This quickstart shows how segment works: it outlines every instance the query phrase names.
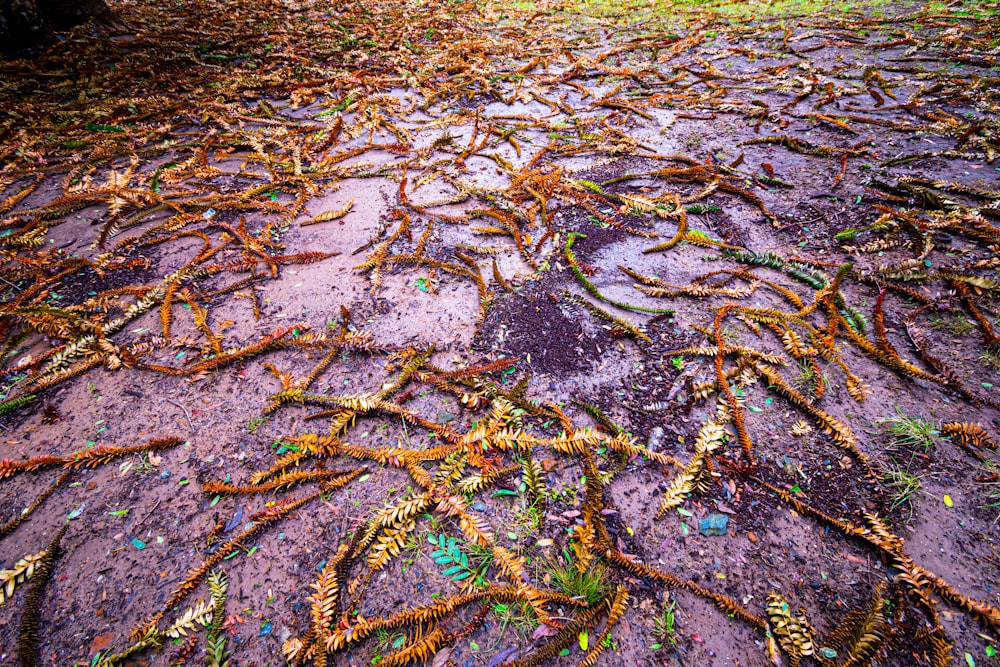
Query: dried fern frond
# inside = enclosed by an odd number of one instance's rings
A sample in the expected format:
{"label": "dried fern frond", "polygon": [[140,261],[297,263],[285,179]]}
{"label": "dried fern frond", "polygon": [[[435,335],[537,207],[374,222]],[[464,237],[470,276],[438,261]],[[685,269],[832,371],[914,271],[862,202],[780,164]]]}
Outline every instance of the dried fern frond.
{"label": "dried fern frond", "polygon": [[698,485],[699,479],[706,467],[711,455],[722,443],[726,435],[725,429],[715,421],[709,420],[702,425],[695,442],[695,452],[690,462],[674,479],[669,486],[662,499],[657,513],[657,517],[682,504],[686,495],[693,492]]}
{"label": "dried fern frond", "polygon": [[979,424],[968,422],[945,422],[941,428],[942,435],[951,437],[965,444],[980,447],[985,447],[991,450],[996,450],[998,446],[997,442],[993,439],[985,428]]}
{"label": "dried fern frond", "polygon": [[35,554],[27,554],[16,562],[11,568],[0,571],[0,607],[14,594],[17,587],[32,577],[43,562],[46,555],[46,550]]}
{"label": "dried fern frond", "polygon": [[771,592],[767,599],[766,608],[771,630],[778,639],[779,643],[788,656],[791,667],[798,667],[803,657],[813,655],[813,631],[805,615],[804,610],[800,610],[799,615],[792,615],[787,602],[780,594]]}
{"label": "dried fern frond", "polygon": [[163,634],[168,637],[175,638],[186,636],[188,632],[194,631],[197,625],[208,626],[212,621],[214,606],[212,602],[208,600],[199,600],[195,605],[187,609]]}
{"label": "dried fern frond", "polygon": [[52,575],[59,552],[59,544],[68,529],[68,523],[64,523],[51,541],[39,560],[34,563],[33,572],[34,577],[31,589],[25,599],[17,641],[18,657],[21,667],[35,667],[40,663],[38,634],[42,601],[46,585]]}
{"label": "dried fern frond", "polygon": [[801,419],[792,424],[790,431],[793,435],[800,436],[806,435],[812,432],[812,428],[807,421]]}
{"label": "dried fern frond", "polygon": [[324,212],[315,217],[310,220],[302,222],[300,226],[305,226],[336,220],[346,215],[352,209],[355,202],[354,199],[349,199],[342,208]]}
{"label": "dried fern frond", "polygon": [[385,528],[382,534],[377,537],[369,552],[368,559],[369,566],[372,571],[377,571],[386,565],[391,558],[398,555],[405,546],[409,533],[416,527],[413,519],[396,524],[399,527]]}
{"label": "dried fern frond", "polygon": [[884,601],[884,584],[880,581],[873,591],[871,600],[866,607],[854,609],[847,613],[837,626],[820,644],[835,650],[846,658],[841,664],[860,665],[869,664],[884,643],[891,629],[883,613]]}

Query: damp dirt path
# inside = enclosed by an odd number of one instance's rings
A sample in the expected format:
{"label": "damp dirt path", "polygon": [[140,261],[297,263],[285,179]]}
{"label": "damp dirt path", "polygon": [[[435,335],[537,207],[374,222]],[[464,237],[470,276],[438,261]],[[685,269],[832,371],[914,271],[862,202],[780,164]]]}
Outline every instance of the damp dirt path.
{"label": "damp dirt path", "polygon": [[[1000,176],[998,5],[882,2],[824,10],[804,3],[329,3],[189,2],[171,12],[132,2],[115,3],[130,31],[97,37],[81,29],[36,59],[0,62],[0,373],[0,577],[0,663],[51,665],[435,664],[882,665],[996,664],[998,584],[1000,321]],[[50,575],[29,566],[65,524]]]}

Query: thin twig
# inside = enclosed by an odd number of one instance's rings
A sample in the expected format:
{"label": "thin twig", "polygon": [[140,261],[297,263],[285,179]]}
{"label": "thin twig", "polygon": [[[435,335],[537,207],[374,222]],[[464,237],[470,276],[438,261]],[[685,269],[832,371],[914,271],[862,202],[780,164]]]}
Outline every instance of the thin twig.
{"label": "thin twig", "polygon": [[171,399],[167,398],[166,401],[178,407],[183,410],[186,419],[193,432],[198,430],[193,424],[189,410],[182,404],[175,401]]}
{"label": "thin twig", "polygon": [[133,526],[133,529],[140,525],[150,517],[155,511],[161,503],[162,499],[158,499],[157,501],[151,509],[146,515]]}

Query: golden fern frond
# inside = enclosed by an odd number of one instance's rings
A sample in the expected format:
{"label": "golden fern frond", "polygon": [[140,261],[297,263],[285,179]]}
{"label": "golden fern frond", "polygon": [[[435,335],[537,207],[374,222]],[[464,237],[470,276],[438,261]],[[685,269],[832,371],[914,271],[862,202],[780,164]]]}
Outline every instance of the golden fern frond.
{"label": "golden fern frond", "polygon": [[616,588],[605,625],[600,638],[595,638],[595,644],[583,661],[579,662],[578,667],[595,667],[602,653],[612,643],[603,639],[610,636],[610,631],[617,623],[628,607],[628,590],[626,586],[619,584]]}
{"label": "golden fern frond", "polygon": [[527,489],[536,503],[544,502],[546,495],[546,487],[544,470],[540,463],[529,456],[524,459],[522,466],[522,479]]}
{"label": "golden fern frond", "polygon": [[491,486],[500,480],[515,474],[522,469],[522,465],[513,464],[512,465],[494,469],[488,472],[476,474],[461,480],[455,486],[455,490],[460,493],[469,494],[475,494]]}
{"label": "golden fern frond", "polygon": [[789,657],[789,662],[792,667],[796,667],[800,664],[802,657],[813,655],[813,631],[802,609],[798,615],[793,615],[786,600],[779,593],[770,593],[767,599],[766,610],[772,632],[776,636],[781,647]]}
{"label": "golden fern frond", "polygon": [[300,226],[305,226],[336,220],[346,215],[352,209],[355,202],[356,201],[350,198],[342,208],[324,212],[315,217],[310,220],[302,222]]}
{"label": "golden fern frond", "polygon": [[385,507],[376,518],[376,522],[380,525],[397,527],[401,524],[414,519],[431,505],[433,498],[428,494],[423,493],[413,496],[412,498],[403,500],[395,505]]}
{"label": "golden fern frond", "polygon": [[391,558],[398,555],[405,545],[409,534],[415,527],[415,520],[403,521],[397,528],[386,528],[383,533],[376,539],[369,552],[368,561],[371,570],[376,571],[385,566]]}
{"label": "golden fern frond", "polygon": [[965,444],[980,447],[985,447],[991,450],[997,450],[998,444],[992,438],[986,429],[979,424],[968,422],[947,422],[942,425],[941,433],[946,436],[951,437]]}
{"label": "golden fern frond", "polygon": [[725,429],[717,422],[709,420],[702,425],[695,442],[695,453],[688,465],[676,476],[669,486],[661,501],[657,516],[660,517],[668,511],[684,503],[684,496],[694,491],[701,472],[705,469],[708,458],[721,445],[726,434]]}
{"label": "golden fern frond", "polygon": [[801,419],[793,423],[790,430],[793,435],[800,436],[806,435],[812,432],[812,428],[807,421]]}
{"label": "golden fern frond", "polygon": [[214,606],[210,601],[204,600],[199,600],[195,605],[187,609],[163,634],[168,637],[175,638],[186,636],[189,631],[193,631],[196,625],[201,625],[206,626],[211,623],[213,614]]}
{"label": "golden fern frond", "polygon": [[782,332],[781,336],[782,342],[786,350],[791,355],[796,358],[801,358],[818,354],[816,348],[806,345],[798,334],[790,328],[786,327]]}
{"label": "golden fern frond", "polygon": [[36,554],[27,554],[16,562],[11,568],[0,571],[0,607],[13,595],[17,587],[32,577],[46,555],[46,551],[42,551]]}
{"label": "golden fern frond", "polygon": [[888,625],[882,613],[884,598],[884,584],[880,581],[873,591],[871,600],[866,607],[854,609],[848,612],[831,634],[821,642],[822,646],[832,648],[840,654],[846,654],[847,660],[842,664],[862,664],[863,660],[871,658],[881,638],[885,635]]}
{"label": "golden fern frond", "polygon": [[442,488],[449,488],[453,482],[461,477],[466,465],[466,455],[464,451],[458,450],[447,457],[438,468],[432,478],[432,483],[435,487]]}
{"label": "golden fern frond", "polygon": [[794,389],[774,370],[763,364],[755,364],[756,369],[768,382],[771,388],[783,396],[805,413],[840,447],[850,452],[871,471],[871,466],[869,457],[859,450],[857,440],[853,433],[847,425],[812,404],[802,395]]}
{"label": "golden fern frond", "polygon": [[306,599],[311,605],[312,629],[316,636],[321,638],[328,634],[330,628],[333,623],[339,601],[340,587],[338,572],[341,563],[349,551],[349,545],[342,544],[333,558],[325,565],[320,574],[317,582],[309,585],[316,591]]}
{"label": "golden fern frond", "polygon": [[447,636],[441,628],[436,627],[421,638],[409,645],[402,648],[398,651],[388,654],[379,664],[383,667],[400,667],[411,663],[424,662],[434,655],[447,641]]}
{"label": "golden fern frond", "polygon": [[851,398],[858,402],[862,402],[866,400],[870,389],[869,385],[857,377],[849,373],[846,376],[846,387]]}

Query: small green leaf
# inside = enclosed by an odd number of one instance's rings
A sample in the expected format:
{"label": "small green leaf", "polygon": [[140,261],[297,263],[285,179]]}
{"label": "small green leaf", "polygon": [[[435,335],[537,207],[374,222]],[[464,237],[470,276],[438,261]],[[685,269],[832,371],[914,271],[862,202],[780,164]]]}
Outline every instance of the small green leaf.
{"label": "small green leaf", "polygon": [[117,126],[109,125],[100,125],[91,123],[87,123],[84,128],[88,131],[101,131],[108,132],[123,133],[127,131],[122,128]]}
{"label": "small green leaf", "polygon": [[122,517],[127,516],[131,509],[126,508],[121,510],[112,511],[108,512],[109,515]]}
{"label": "small green leaf", "polygon": [[445,555],[435,559],[435,563],[439,565],[449,564],[453,562],[453,560],[449,555]]}
{"label": "small green leaf", "polygon": [[247,556],[252,556],[258,550],[258,546],[254,546],[248,551],[247,552]]}
{"label": "small green leaf", "polygon": [[470,641],[469,645],[471,650],[474,651],[479,651],[480,649],[479,645],[475,642],[474,641]]}
{"label": "small green leaf", "polygon": [[993,657],[997,655],[997,651],[993,645],[987,645],[985,649],[985,655],[988,657]]}
{"label": "small green leaf", "polygon": [[366,474],[361,475],[358,479],[358,482],[363,482],[367,481],[370,477],[370,474]]}
{"label": "small green leaf", "polygon": [[517,496],[517,493],[515,491],[507,489],[502,489],[495,491],[492,495],[492,497],[505,496]]}
{"label": "small green leaf", "polygon": [[561,650],[559,654],[561,656],[568,656],[570,652],[569,649],[564,648],[564,649]]}
{"label": "small green leaf", "polygon": [[130,542],[136,549],[141,550],[146,549],[146,544],[140,540],[135,538]]}
{"label": "small green leaf", "polygon": [[652,650],[658,650],[662,648],[662,644],[658,643],[654,643],[656,644],[652,644],[649,648]]}
{"label": "small green leaf", "polygon": [[465,570],[451,578],[454,581],[461,581],[473,575],[472,571]]}
{"label": "small green leaf", "polygon": [[968,667],[976,667],[976,663],[974,658],[969,652],[965,652],[965,659]]}
{"label": "small green leaf", "polygon": [[948,495],[944,495],[943,497],[943,501],[946,507],[951,508],[952,508],[954,504],[952,498]]}
{"label": "small green leaf", "polygon": [[221,499],[221,496],[217,494],[212,500],[210,503],[210,507],[214,507]]}
{"label": "small green leaf", "polygon": [[442,573],[443,576],[450,577],[462,571],[462,567],[456,565],[445,569]]}
{"label": "small green leaf", "polygon": [[749,410],[755,413],[760,413],[764,411],[760,408],[755,406],[748,406]]}
{"label": "small green leaf", "polygon": [[678,514],[685,517],[691,517],[694,515],[690,511],[682,507],[678,507],[677,510]]}
{"label": "small green leaf", "polygon": [[436,536],[432,534],[428,534],[427,537],[428,542],[436,546],[438,546],[438,540]]}
{"label": "small green leaf", "polygon": [[583,631],[579,633],[578,639],[579,645],[581,650],[585,652],[588,650],[589,640],[589,636],[587,631]]}
{"label": "small green leaf", "polygon": [[445,553],[445,552],[439,549],[434,551],[430,555],[432,559],[436,559],[446,554]]}
{"label": "small green leaf", "polygon": [[802,491],[799,485],[797,484],[792,487],[791,487],[790,491],[793,493],[801,493]]}
{"label": "small green leaf", "polygon": [[394,640],[392,644],[393,648],[398,648],[404,644],[406,639],[405,635],[401,635]]}

